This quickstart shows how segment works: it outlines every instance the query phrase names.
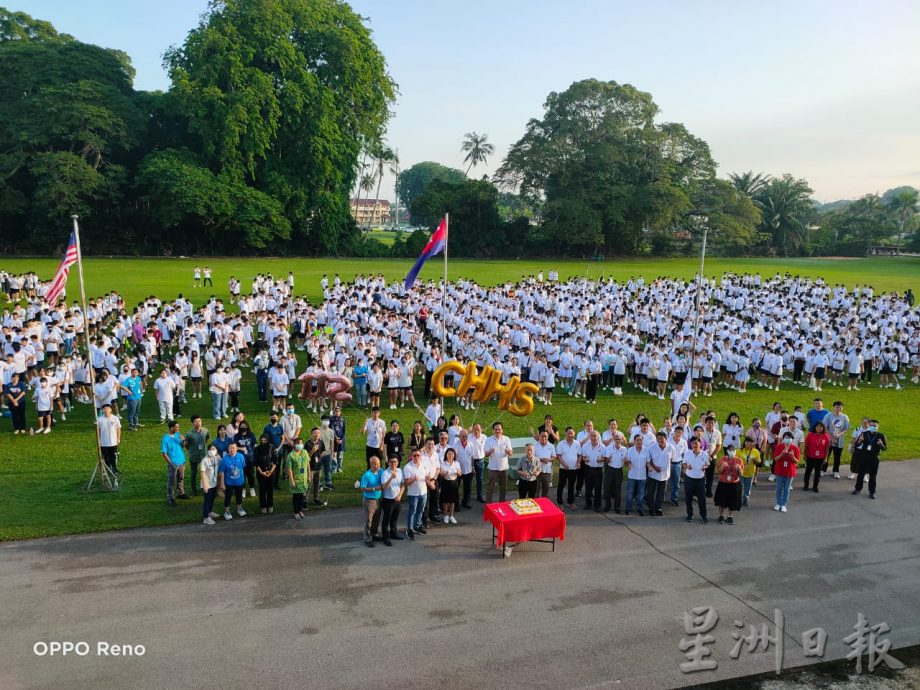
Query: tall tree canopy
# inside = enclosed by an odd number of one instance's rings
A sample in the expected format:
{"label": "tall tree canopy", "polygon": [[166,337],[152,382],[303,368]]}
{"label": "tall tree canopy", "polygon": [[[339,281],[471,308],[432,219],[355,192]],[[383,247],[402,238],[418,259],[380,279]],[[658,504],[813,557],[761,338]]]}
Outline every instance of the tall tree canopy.
{"label": "tall tree canopy", "polygon": [[436,162],[424,161],[415,164],[399,173],[396,189],[402,202],[407,208],[411,208],[413,201],[424,192],[430,183],[435,180],[454,183],[462,182],[467,179],[465,173],[458,169],[448,167]]}
{"label": "tall tree canopy", "polygon": [[357,160],[363,144],[381,139],[397,87],[386,72],[385,62],[362,19],[348,5],[338,0],[213,0],[198,27],[191,31],[183,46],[169,50],[165,58],[173,83],[171,95],[201,146],[199,159],[211,172],[264,193],[279,201],[294,231],[295,245],[314,252],[335,252],[343,249],[354,226],[349,212],[349,195],[357,173]]}

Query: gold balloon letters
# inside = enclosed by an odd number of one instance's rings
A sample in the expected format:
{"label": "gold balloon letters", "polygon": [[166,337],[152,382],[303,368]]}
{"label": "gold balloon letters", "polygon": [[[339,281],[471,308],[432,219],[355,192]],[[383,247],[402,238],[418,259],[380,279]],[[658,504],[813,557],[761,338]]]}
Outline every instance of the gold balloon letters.
{"label": "gold balloon letters", "polygon": [[[501,383],[501,372],[486,364],[480,372],[475,362],[462,363],[455,360],[442,363],[434,372],[432,378],[432,391],[437,395],[445,398],[466,396],[472,389],[472,398],[479,402],[485,402],[498,395],[498,408],[507,411],[513,415],[522,417],[532,413],[534,406],[532,396],[538,393],[539,389],[535,384],[527,382],[521,383],[519,376],[512,376],[506,385]],[[463,376],[455,389],[445,384],[445,376],[449,373],[455,373]]]}

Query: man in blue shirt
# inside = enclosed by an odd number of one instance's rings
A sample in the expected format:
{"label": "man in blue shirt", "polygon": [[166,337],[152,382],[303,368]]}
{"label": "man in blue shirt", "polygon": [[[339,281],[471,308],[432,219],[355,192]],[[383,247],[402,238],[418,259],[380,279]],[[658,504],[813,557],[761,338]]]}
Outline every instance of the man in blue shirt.
{"label": "man in blue shirt", "polygon": [[808,432],[815,432],[815,425],[819,422],[823,422],[827,414],[827,410],[823,406],[823,402],[821,398],[815,398],[813,408],[808,411],[806,415],[808,422]]}
{"label": "man in blue shirt", "polygon": [[380,466],[380,459],[374,455],[369,461],[370,468],[362,475],[360,483],[363,499],[363,504],[365,512],[364,539],[366,546],[373,548],[382,515],[379,507],[382,494],[382,472]]}
{"label": "man in blue shirt", "polygon": [[285,458],[282,455],[281,448],[283,436],[283,428],[279,422],[279,418],[277,412],[272,412],[270,416],[270,423],[263,428],[262,433],[267,437],[272,448],[272,452],[278,471],[275,472],[274,479],[274,489],[280,489],[280,477],[282,473],[282,462]]}
{"label": "man in blue shirt", "polygon": [[225,510],[223,516],[225,520],[233,520],[230,511],[231,497],[235,497],[238,517],[244,517],[246,513],[242,507],[246,460],[245,456],[239,452],[235,442],[231,442],[226,453],[222,458],[219,465],[219,486],[224,486],[224,504]]}
{"label": "man in blue shirt", "polygon": [[143,393],[141,377],[139,375],[138,369],[134,368],[131,371],[131,376],[123,381],[120,385],[121,391],[126,395],[127,409],[127,414],[129,429],[133,431],[137,430],[139,426],[139,413]]}
{"label": "man in blue shirt", "polygon": [[174,491],[178,484],[178,499],[188,499],[184,489],[184,478],[186,459],[183,447],[185,439],[179,430],[179,423],[171,420],[168,425],[168,432],[161,439],[161,453],[167,464],[167,501],[170,506],[176,506]]}

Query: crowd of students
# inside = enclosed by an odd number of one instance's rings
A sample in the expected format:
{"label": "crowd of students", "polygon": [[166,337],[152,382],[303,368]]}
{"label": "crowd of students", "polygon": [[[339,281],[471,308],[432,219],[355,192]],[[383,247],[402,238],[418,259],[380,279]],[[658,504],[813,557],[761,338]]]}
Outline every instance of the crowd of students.
{"label": "crowd of students", "polygon": [[[14,432],[26,433],[29,405],[34,405],[39,433],[46,434],[79,402],[92,403],[101,417],[126,418],[128,430],[138,429],[143,391],[153,388],[161,423],[170,425],[161,449],[168,466],[168,502],[184,498],[184,454],[205,494],[222,490],[227,520],[234,501],[240,516],[246,488],[266,512],[273,510],[271,496],[283,480],[294,487],[292,505],[297,518],[328,489],[344,453],[344,421],[332,400],[311,394],[308,411],[329,416],[326,424],[306,432],[290,420],[298,373],[336,372],[352,380],[355,406],[378,408],[365,425],[367,472],[360,482],[371,538],[387,523],[389,540],[402,494],[408,498],[406,533],[411,539],[435,519],[450,526],[469,503],[473,477],[480,501],[504,496],[503,468],[491,468],[494,458],[511,457],[510,441],[497,429],[487,438],[477,424],[465,430],[458,420],[439,431],[439,401],[431,396],[431,373],[447,358],[467,360],[499,368],[504,383],[514,375],[538,384],[540,401],[549,407],[557,389],[593,404],[604,390],[619,396],[629,384],[661,399],[670,396],[672,413],[660,429],[640,421],[624,435],[609,427],[595,439],[586,426],[570,441],[550,433],[527,449],[516,476],[528,495],[549,483],[546,445],[566,451],[552,454],[558,470],[557,499],[571,508],[574,498],[562,502],[564,488],[586,493],[593,508],[621,509],[618,474],[625,474],[625,509],[660,514],[664,504],[677,502],[682,483],[703,517],[715,475],[727,487],[711,496],[730,519],[751,495],[753,457],[771,464],[777,485],[776,510],[786,509],[790,474],[806,454],[806,477],[817,491],[817,462],[832,456],[837,477],[845,433],[827,423],[777,409],[745,430],[735,414],[719,429],[711,414],[690,425],[691,396],[707,396],[720,386],[742,393],[752,384],[778,390],[782,382],[810,387],[875,385],[897,389],[920,378],[920,312],[898,293],[876,295],[870,286],[844,287],[791,276],[725,275],[700,281],[702,310],[694,313],[695,288],[674,278],[551,282],[531,278],[489,289],[463,279],[448,285],[446,303],[434,282],[410,290],[377,276],[358,276],[351,284],[322,277],[323,302],[316,306],[294,292],[294,278],[258,274],[245,296],[236,277],[228,282],[233,312],[213,294],[197,307],[182,294],[168,303],[152,295],[130,310],[115,291],[89,301],[85,315],[79,306],[44,302],[46,284],[32,276],[0,274],[11,303],[3,311],[0,374]],[[389,437],[378,407],[417,406],[413,387],[424,380],[425,422],[412,431],[417,447],[391,467]],[[281,421],[268,421],[259,440],[239,416],[239,394],[246,374],[253,372],[259,401],[270,402]],[[188,399],[208,392],[217,434],[181,433],[176,423]],[[884,437],[868,419],[861,426],[868,455],[884,449]],[[430,448],[417,442],[430,428],[437,431]],[[477,407],[471,395],[458,401],[464,410]],[[487,462],[486,475],[471,469],[477,460]],[[206,505],[205,522],[221,516]],[[865,473],[876,493],[871,461]],[[117,444],[107,460],[117,469]],[[726,437],[716,445],[709,436],[713,431]],[[820,425],[830,440],[824,453]],[[306,352],[306,367],[298,363],[298,352]]]}

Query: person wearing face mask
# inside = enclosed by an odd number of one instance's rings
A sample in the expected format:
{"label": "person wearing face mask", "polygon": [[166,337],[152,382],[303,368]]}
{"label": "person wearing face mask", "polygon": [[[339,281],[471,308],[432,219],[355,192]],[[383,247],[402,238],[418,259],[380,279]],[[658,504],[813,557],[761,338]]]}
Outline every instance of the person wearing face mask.
{"label": "person wearing face mask", "polygon": [[283,409],[283,415],[280,421],[282,428],[282,456],[286,458],[289,453],[293,450],[295,439],[301,436],[302,428],[302,422],[300,416],[295,413],[293,402],[288,402]]}
{"label": "person wearing face mask", "polygon": [[270,416],[269,423],[263,427],[262,434],[268,438],[270,447],[272,448],[273,457],[276,467],[279,471],[274,472],[273,483],[273,489],[280,489],[280,473],[283,431],[277,412],[273,412]]}
{"label": "person wearing face mask", "polygon": [[879,453],[887,448],[887,441],[885,435],[879,431],[879,424],[877,419],[871,419],[867,428],[859,434],[854,444],[854,455],[859,457],[856,482],[852,495],[858,495],[862,489],[865,475],[869,476],[868,482],[869,498],[876,499],[877,475],[879,467]]}
{"label": "person wearing face mask", "polygon": [[243,489],[244,481],[244,474],[246,463],[245,457],[239,452],[235,443],[231,442],[226,453],[221,459],[219,467],[219,479],[224,489],[224,519],[228,521],[233,519],[230,510],[231,499],[235,498],[238,516],[243,518],[246,514],[242,506],[244,493]]}
{"label": "person wearing face mask", "polygon": [[36,405],[36,409],[39,423],[37,434],[47,434],[51,432],[52,420],[51,412],[53,403],[54,393],[46,377],[42,376],[39,381],[39,385],[35,388],[32,398]]}
{"label": "person wearing face mask", "polygon": [[756,474],[762,462],[762,456],[759,450],[755,446],[754,438],[749,435],[744,438],[743,447],[738,454],[742,462],[741,478],[742,490],[741,506],[748,505],[752,487],[755,481]]}
{"label": "person wearing face mask", "polygon": [[238,452],[242,454],[245,459],[245,474],[249,489],[249,496],[254,497],[257,495],[255,485],[255,472],[253,458],[253,453],[256,442],[255,436],[250,429],[248,422],[245,418],[238,422],[237,427],[237,431],[233,439],[237,446]]}
{"label": "person wearing face mask", "polygon": [[203,523],[207,525],[215,525],[214,519],[220,516],[213,509],[217,491],[218,472],[220,460],[217,449],[212,443],[208,448],[204,456],[199,463],[200,471],[200,481],[204,499],[202,510]]}
{"label": "person wearing face mask", "polygon": [[806,437],[804,446],[805,450],[806,466],[804,478],[804,490],[808,492],[810,484],[810,477],[814,472],[814,482],[813,489],[814,493],[819,493],[818,484],[822,473],[821,468],[830,450],[831,440],[823,421],[818,421]]}
{"label": "person wearing face mask", "polygon": [[274,450],[267,435],[262,434],[254,452],[254,462],[259,491],[259,506],[261,514],[273,513],[274,478],[277,473]]}
{"label": "person wearing face mask", "polygon": [[[716,470],[719,476],[719,481],[714,496],[714,503],[719,509],[718,523],[734,524],[733,513],[741,509],[742,497],[742,486],[740,480],[744,462],[737,455],[736,450],[733,444],[728,444],[725,448],[725,455],[720,459]],[[728,511],[727,519],[723,514]]]}
{"label": "person wearing face mask", "polygon": [[312,503],[316,506],[322,506],[328,503],[320,500],[318,496],[321,478],[321,472],[323,467],[322,458],[326,451],[324,443],[321,436],[321,430],[314,426],[311,430],[311,437],[307,441],[305,445],[309,456],[309,479],[312,490]]}
{"label": "person wearing face mask", "polygon": [[321,457],[322,471],[322,483],[318,491],[334,491],[333,483],[331,478],[332,474],[332,467],[335,442],[335,435],[330,426],[330,419],[328,415],[322,415],[320,429],[320,438],[323,444],[323,452]]}
{"label": "person wearing face mask", "polygon": [[[188,459],[191,475],[193,494],[197,496],[197,488],[198,466],[206,454],[206,449],[208,448],[210,437],[208,429],[202,426],[202,421],[200,415],[193,415],[191,419],[192,427],[186,435],[185,442],[186,448],[188,452]],[[216,487],[216,481],[212,484]]]}
{"label": "person wearing face mask", "polygon": [[774,511],[787,512],[787,505],[790,493],[792,482],[796,476],[800,453],[798,446],[793,441],[793,432],[785,431],[782,435],[781,441],[774,453],[773,471],[776,483],[776,501]]}
{"label": "person wearing face mask", "polygon": [[287,469],[287,475],[291,490],[293,514],[294,520],[302,520],[307,509],[305,500],[308,483],[308,468],[310,457],[304,446],[303,442],[299,437],[294,440],[292,451],[288,455],[285,462]]}

